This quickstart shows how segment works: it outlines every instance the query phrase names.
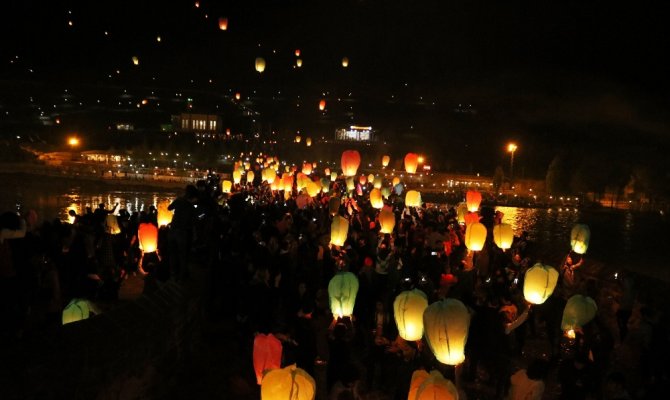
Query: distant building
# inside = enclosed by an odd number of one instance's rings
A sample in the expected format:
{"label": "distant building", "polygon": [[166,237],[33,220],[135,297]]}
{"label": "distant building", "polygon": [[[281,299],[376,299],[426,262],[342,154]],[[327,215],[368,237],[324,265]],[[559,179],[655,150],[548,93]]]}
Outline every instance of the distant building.
{"label": "distant building", "polygon": [[344,128],[336,129],[335,134],[335,140],[340,141],[347,141],[366,142],[377,141],[373,130],[371,126],[350,126],[349,129]]}
{"label": "distant building", "polygon": [[116,126],[117,131],[133,131],[134,129],[134,125],[129,123],[117,123]]}
{"label": "distant building", "polygon": [[221,120],[219,116],[211,114],[203,114],[183,113],[181,114],[172,116],[172,124],[177,132],[204,134],[218,134],[221,130]]}

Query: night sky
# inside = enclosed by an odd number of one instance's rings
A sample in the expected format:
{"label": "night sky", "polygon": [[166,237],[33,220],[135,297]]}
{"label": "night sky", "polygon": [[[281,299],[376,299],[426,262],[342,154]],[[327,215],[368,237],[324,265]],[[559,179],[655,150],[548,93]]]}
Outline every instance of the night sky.
{"label": "night sky", "polygon": [[[550,156],[554,145],[572,142],[601,146],[611,142],[622,143],[641,136],[651,147],[668,143],[668,65],[665,54],[669,48],[667,14],[652,6],[593,1],[419,1],[200,1],[197,8],[194,1],[105,1],[59,2],[29,1],[3,2],[0,77],[3,82],[46,82],[57,85],[88,84],[100,87],[152,87],[226,94],[239,91],[248,97],[254,90],[258,106],[277,128],[300,129],[290,109],[299,95],[307,103],[325,96],[332,105],[334,99],[348,96],[356,100],[353,115],[332,113],[332,125],[354,122],[374,124],[392,138],[401,138],[404,131],[423,128],[419,136],[453,135],[448,143],[478,147],[477,139],[498,148],[511,139],[525,143],[518,152],[535,153],[537,165]],[[448,116],[460,104],[472,104],[481,123],[473,130]],[[268,69],[261,75],[254,70],[254,58],[265,57]],[[476,134],[471,142],[458,137],[460,128]],[[228,17],[228,29],[222,32],[218,27],[219,17]],[[295,49],[300,49],[303,68],[295,68]],[[351,64],[342,69],[341,58],[347,56]],[[139,66],[132,65],[132,56],[139,57]]]}

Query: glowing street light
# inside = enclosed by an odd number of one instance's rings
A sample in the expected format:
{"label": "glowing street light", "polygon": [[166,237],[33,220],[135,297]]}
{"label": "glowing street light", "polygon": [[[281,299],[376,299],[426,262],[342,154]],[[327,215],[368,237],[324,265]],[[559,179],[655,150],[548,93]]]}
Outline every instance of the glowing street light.
{"label": "glowing street light", "polygon": [[510,161],[510,181],[513,177],[513,170],[514,154],[517,149],[518,146],[514,143],[509,143],[507,147],[507,151],[510,152],[511,156]]}

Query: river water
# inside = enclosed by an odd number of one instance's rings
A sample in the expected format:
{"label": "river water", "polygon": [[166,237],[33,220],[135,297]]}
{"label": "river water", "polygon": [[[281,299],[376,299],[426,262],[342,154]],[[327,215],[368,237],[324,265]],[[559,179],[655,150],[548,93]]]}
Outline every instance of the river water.
{"label": "river water", "polygon": [[[530,240],[538,245],[543,254],[556,255],[566,254],[570,250],[569,233],[575,223],[585,223],[591,228],[591,242],[586,256],[603,262],[615,268],[625,268],[670,282],[670,265],[664,246],[670,246],[670,223],[658,213],[634,213],[618,210],[581,210],[574,208],[554,208],[548,209],[505,207],[497,207],[504,215],[504,222],[511,224],[516,235],[527,230]],[[87,207],[94,207],[103,202],[110,209],[116,202],[132,212],[173,199],[181,193],[171,189],[147,187],[118,189],[106,183],[85,182],[73,180],[53,179],[43,177],[0,175],[2,190],[0,194],[0,211],[16,210],[17,201],[23,210],[34,209],[41,218],[58,218],[67,221],[67,211],[74,208],[79,214]],[[548,261],[556,263],[556,257],[550,257]]]}

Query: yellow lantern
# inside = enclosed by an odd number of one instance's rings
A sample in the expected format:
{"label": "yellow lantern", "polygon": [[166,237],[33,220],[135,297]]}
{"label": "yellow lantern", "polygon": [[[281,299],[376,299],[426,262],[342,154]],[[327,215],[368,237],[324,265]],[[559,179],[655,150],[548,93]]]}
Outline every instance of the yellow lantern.
{"label": "yellow lantern", "polygon": [[470,316],[466,307],[461,301],[451,298],[447,298],[429,305],[426,309],[423,316],[425,337],[428,344],[433,353],[439,362],[450,365],[457,365],[463,362],[465,358],[464,349],[467,339],[470,320]]}
{"label": "yellow lantern", "polygon": [[359,286],[357,276],[350,272],[339,272],[331,279],[328,285],[328,291],[331,310],[333,315],[340,318],[345,317],[350,317],[353,313],[357,293]]}
{"label": "yellow lantern", "polygon": [[296,143],[300,143],[302,138],[301,137],[300,135],[296,135],[295,137],[295,141]]}
{"label": "yellow lantern", "polygon": [[62,315],[62,325],[87,319],[89,318],[91,309],[89,301],[85,299],[79,298],[73,298],[63,310]]}
{"label": "yellow lantern", "polygon": [[306,140],[306,146],[309,147],[312,145],[312,139],[308,137]]}
{"label": "yellow lantern", "polygon": [[354,178],[352,177],[347,177],[346,180],[347,190],[349,191],[353,191],[355,188]]}
{"label": "yellow lantern", "polygon": [[314,400],[315,396],[315,381],[307,372],[293,364],[282,369],[273,369],[268,371],[262,379],[261,388],[261,400]]}
{"label": "yellow lantern", "polygon": [[383,184],[383,178],[380,176],[375,176],[374,179],[373,184],[374,188],[379,189],[381,189]]}
{"label": "yellow lantern", "polygon": [[150,223],[141,223],[138,228],[138,238],[140,245],[140,249],[145,253],[150,253],[155,252],[157,248],[158,230],[156,226]]}
{"label": "yellow lantern", "polygon": [[590,239],[590,230],[588,226],[584,224],[576,224],[571,231],[571,245],[572,249],[575,253],[582,254],[586,253],[589,245]]}
{"label": "yellow lantern", "polygon": [[241,94],[238,92],[235,93],[235,98],[236,100],[240,100],[241,98]]}
{"label": "yellow lantern", "polygon": [[274,169],[270,168],[267,168],[263,170],[266,171],[265,174],[264,180],[271,184],[276,180],[276,172]]}
{"label": "yellow lantern", "polygon": [[282,181],[283,181],[283,189],[286,193],[290,193],[292,190],[294,181],[292,176],[288,174],[284,174]]}
{"label": "yellow lantern", "polygon": [[222,192],[225,193],[230,193],[232,188],[232,182],[229,180],[224,180],[222,183]]}
{"label": "yellow lantern", "polygon": [[228,27],[228,19],[224,17],[220,17],[218,21],[219,25],[219,29],[223,31],[226,31]]}
{"label": "yellow lantern", "polygon": [[324,171],[324,176],[330,176],[331,173],[330,168],[325,168]]}
{"label": "yellow lantern", "polygon": [[157,222],[159,227],[166,226],[170,224],[172,220],[173,215],[172,211],[168,210],[169,204],[167,201],[165,201],[158,204],[157,211]]}
{"label": "yellow lantern", "polygon": [[370,193],[370,202],[372,207],[377,209],[381,209],[384,205],[382,195],[380,190],[375,188]]}
{"label": "yellow lantern", "polygon": [[337,172],[334,171],[330,173],[330,178],[331,182],[335,182],[336,181],[338,176]]}
{"label": "yellow lantern", "polygon": [[329,179],[323,178],[322,178],[320,182],[321,184],[321,189],[323,193],[328,193],[330,188],[330,183]]}
{"label": "yellow lantern", "polygon": [[494,226],[493,231],[493,236],[495,244],[501,249],[505,250],[511,248],[513,242],[514,234],[511,225],[503,223]]}
{"label": "yellow lantern", "polygon": [[121,230],[118,224],[118,220],[116,216],[112,214],[108,214],[105,220],[105,224],[106,232],[110,234],[115,235],[121,233]]}
{"label": "yellow lantern", "polygon": [[533,304],[543,304],[553,292],[557,283],[559,275],[558,271],[550,266],[537,263],[535,265],[527,270],[525,274],[523,291],[525,300]]}
{"label": "yellow lantern", "polygon": [[359,152],[355,150],[347,150],[342,153],[341,160],[341,165],[344,176],[349,177],[355,176],[360,165],[361,160]]}
{"label": "yellow lantern", "polygon": [[319,106],[319,110],[323,111],[323,109],[324,111],[326,106],[326,102],[323,98],[321,101],[320,99]]}
{"label": "yellow lantern", "polygon": [[466,224],[465,217],[468,212],[467,204],[465,203],[460,203],[457,208],[457,222],[462,225]]}
{"label": "yellow lantern", "polygon": [[132,59],[132,61],[133,65],[138,66],[139,64],[139,58],[137,56],[133,56]]}
{"label": "yellow lantern", "polygon": [[[410,394],[415,392],[415,397],[408,397],[408,399],[415,400],[433,400],[437,399],[444,400],[458,400],[459,396],[458,391],[454,384],[449,380],[444,378],[442,374],[437,370],[434,370],[429,374],[424,371],[417,371],[413,374],[410,389]],[[423,372],[423,374],[417,374],[417,372]],[[417,382],[415,382],[415,373],[416,375]],[[415,391],[412,390],[416,387]]]}
{"label": "yellow lantern", "polygon": [[465,239],[465,244],[468,249],[474,251],[481,251],[485,243],[487,234],[487,229],[482,223],[478,222],[474,222],[466,226]]}
{"label": "yellow lantern", "polygon": [[398,329],[399,335],[404,339],[408,341],[416,341],[421,339],[423,335],[423,314],[428,305],[427,297],[423,291],[416,289],[412,289],[414,290],[401,292],[396,298],[393,305],[395,321]]}
{"label": "yellow lantern", "polygon": [[407,191],[405,199],[405,205],[408,207],[421,207],[422,201],[420,192],[412,190],[408,191]]}
{"label": "yellow lantern", "polygon": [[386,199],[388,199],[390,195],[391,192],[389,188],[387,187],[385,187],[381,189],[382,196]]}
{"label": "yellow lantern", "polygon": [[247,172],[246,178],[246,182],[249,183],[253,183],[255,176],[254,172],[250,170],[250,171]]}
{"label": "yellow lantern", "polygon": [[331,216],[334,216],[338,214],[340,206],[340,198],[335,196],[329,198],[329,212]]}
{"label": "yellow lantern", "polygon": [[387,167],[389,165],[390,161],[390,156],[386,155],[385,154],[382,158],[382,167]]}
{"label": "yellow lantern", "polygon": [[479,208],[480,204],[482,200],[482,196],[480,192],[473,190],[469,190],[466,194],[466,201],[467,207],[470,212],[477,212]]}
{"label": "yellow lantern", "polygon": [[392,234],[395,226],[395,215],[391,209],[387,208],[383,208],[380,212],[379,216],[379,220],[381,227],[380,232],[386,234]]}
{"label": "yellow lantern", "polygon": [[275,179],[270,185],[271,190],[274,191],[281,190],[280,186],[281,182],[281,180],[279,179]]}
{"label": "yellow lantern", "polygon": [[342,63],[342,67],[347,68],[349,64],[349,60],[348,57],[343,57],[342,60],[341,65]]}
{"label": "yellow lantern", "polygon": [[405,156],[404,161],[405,169],[407,173],[412,174],[416,173],[416,172],[418,165],[418,160],[419,158],[417,154],[413,153],[409,153]]}
{"label": "yellow lantern", "polygon": [[277,369],[281,367],[282,350],[282,343],[274,335],[270,334],[266,335],[261,333],[254,337],[253,352],[253,363],[258,385],[262,385],[263,373],[269,370]]}
{"label": "yellow lantern", "polygon": [[240,184],[241,180],[241,172],[238,170],[234,170],[232,176],[233,176],[233,180],[234,184]]}
{"label": "yellow lantern", "polygon": [[373,184],[375,179],[375,178],[374,174],[369,174],[367,177],[367,182],[371,184]]}
{"label": "yellow lantern", "polygon": [[296,65],[298,68],[302,67],[303,62],[301,58],[297,58],[299,59],[296,59]]}
{"label": "yellow lantern", "polygon": [[338,246],[343,246],[347,238],[348,232],[349,224],[348,220],[340,216],[335,216],[331,224],[331,237],[330,244]]}
{"label": "yellow lantern", "polygon": [[255,67],[256,71],[260,73],[264,72],[264,71],[266,67],[266,63],[263,57],[257,57],[255,60]]}
{"label": "yellow lantern", "polygon": [[319,193],[321,189],[320,185],[310,180],[308,180],[306,186],[307,191],[308,195],[312,197],[316,197]]}
{"label": "yellow lantern", "polygon": [[597,312],[597,306],[594,300],[590,297],[577,294],[568,299],[564,309],[561,325],[561,329],[564,331],[575,330],[580,329],[594,318]]}
{"label": "yellow lantern", "polygon": [[394,177],[392,180],[392,185],[393,187],[397,186],[400,182],[400,179],[398,177]]}
{"label": "yellow lantern", "polygon": [[302,169],[302,173],[306,175],[310,175],[312,172],[312,164],[310,163],[303,163]]}

